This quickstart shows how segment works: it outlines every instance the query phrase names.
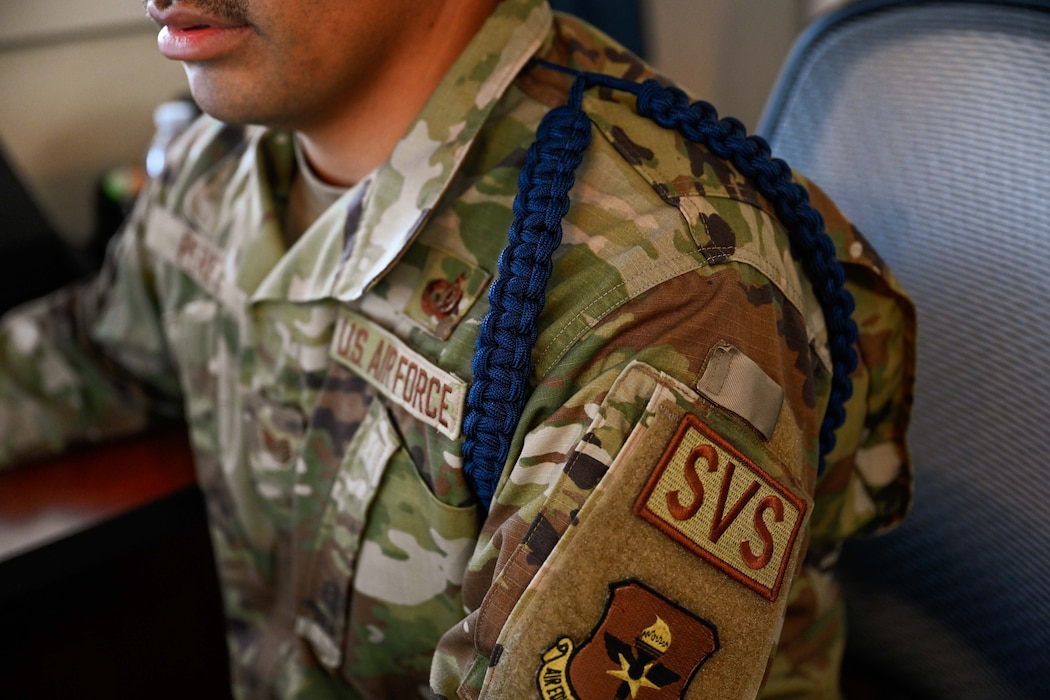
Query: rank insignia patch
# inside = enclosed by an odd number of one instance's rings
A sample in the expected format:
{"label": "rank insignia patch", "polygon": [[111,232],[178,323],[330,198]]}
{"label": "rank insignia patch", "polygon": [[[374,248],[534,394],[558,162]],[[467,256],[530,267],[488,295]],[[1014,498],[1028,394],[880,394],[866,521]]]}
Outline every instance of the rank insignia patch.
{"label": "rank insignia patch", "polygon": [[422,269],[420,284],[414,291],[405,308],[405,314],[428,332],[443,340],[448,338],[452,331],[476,300],[488,281],[489,275],[483,270],[473,266],[451,254],[437,249],[430,249]]}
{"label": "rank insignia patch", "polygon": [[804,519],[807,503],[788,491],[754,463],[690,413],[685,416],[673,439],[635,503],[634,511],[681,544],[769,600],[776,600],[793,546]]}
{"label": "rank insignia patch", "polygon": [[435,279],[428,282],[422,291],[420,299],[420,307],[424,313],[440,321],[444,320],[454,313],[458,312],[459,306],[464,294],[463,287],[466,277],[465,273],[461,273],[453,280]]}
{"label": "rank insignia patch", "polygon": [[696,616],[639,582],[627,580],[611,584],[605,610],[598,625],[578,648],[570,637],[561,637],[543,655],[536,681],[540,696],[545,700],[584,700],[640,698],[644,700],[670,700],[681,697],[695,674],[703,664],[719,647],[716,628],[710,623]]}

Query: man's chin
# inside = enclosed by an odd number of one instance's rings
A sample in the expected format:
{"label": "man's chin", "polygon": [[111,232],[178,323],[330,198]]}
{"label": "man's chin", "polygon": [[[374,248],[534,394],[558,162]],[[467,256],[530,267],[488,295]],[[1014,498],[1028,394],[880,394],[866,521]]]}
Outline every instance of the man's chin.
{"label": "man's chin", "polygon": [[261,76],[259,71],[230,68],[230,64],[221,65],[209,63],[205,64],[184,64],[191,93],[198,106],[207,114],[223,122],[234,124],[256,124],[278,129],[299,130],[310,128],[324,115],[324,111],[308,100],[306,95],[293,94]]}
{"label": "man's chin", "polygon": [[233,110],[221,102],[213,103],[207,100],[202,100],[194,93],[194,98],[201,110],[205,113],[217,120],[231,124],[245,125],[262,122],[249,117],[239,110]]}
{"label": "man's chin", "polygon": [[212,117],[220,121],[233,124],[259,124],[274,125],[266,115],[269,110],[257,104],[258,100],[248,99],[238,90],[218,84],[209,77],[200,74],[199,70],[187,64],[186,69],[191,93],[199,108]]}
{"label": "man's chin", "polygon": [[219,121],[231,124],[260,124],[257,114],[260,110],[254,103],[258,101],[250,99],[252,91],[240,88],[213,66],[199,63],[183,63],[193,99],[202,110]]}

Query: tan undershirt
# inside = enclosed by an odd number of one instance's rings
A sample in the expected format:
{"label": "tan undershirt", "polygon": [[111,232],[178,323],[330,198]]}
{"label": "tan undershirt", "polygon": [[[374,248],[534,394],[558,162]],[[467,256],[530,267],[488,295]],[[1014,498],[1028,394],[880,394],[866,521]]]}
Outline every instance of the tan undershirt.
{"label": "tan undershirt", "polygon": [[285,239],[289,246],[297,240],[321,214],[339,199],[349,188],[328,184],[319,178],[307,161],[297,137],[293,145],[298,168],[289,195],[288,207],[284,227]]}

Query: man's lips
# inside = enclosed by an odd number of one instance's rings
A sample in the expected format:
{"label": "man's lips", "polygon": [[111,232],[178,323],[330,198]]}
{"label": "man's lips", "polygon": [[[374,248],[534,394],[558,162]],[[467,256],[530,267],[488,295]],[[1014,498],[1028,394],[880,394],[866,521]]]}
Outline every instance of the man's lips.
{"label": "man's lips", "polygon": [[164,10],[157,10],[151,3],[149,10],[150,17],[161,26],[158,36],[158,47],[166,58],[183,61],[203,61],[221,57],[234,49],[252,33],[249,24],[236,20],[213,16],[188,7],[170,7]]}

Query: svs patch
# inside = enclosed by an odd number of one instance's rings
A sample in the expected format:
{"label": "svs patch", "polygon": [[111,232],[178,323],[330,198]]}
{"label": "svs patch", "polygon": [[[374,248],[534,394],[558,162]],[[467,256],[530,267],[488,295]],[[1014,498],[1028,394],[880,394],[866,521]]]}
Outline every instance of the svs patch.
{"label": "svs patch", "polygon": [[691,414],[687,414],[635,504],[634,511],[675,540],[732,577],[770,600],[777,598],[794,543],[804,518],[806,503],[774,480],[756,464]]}

